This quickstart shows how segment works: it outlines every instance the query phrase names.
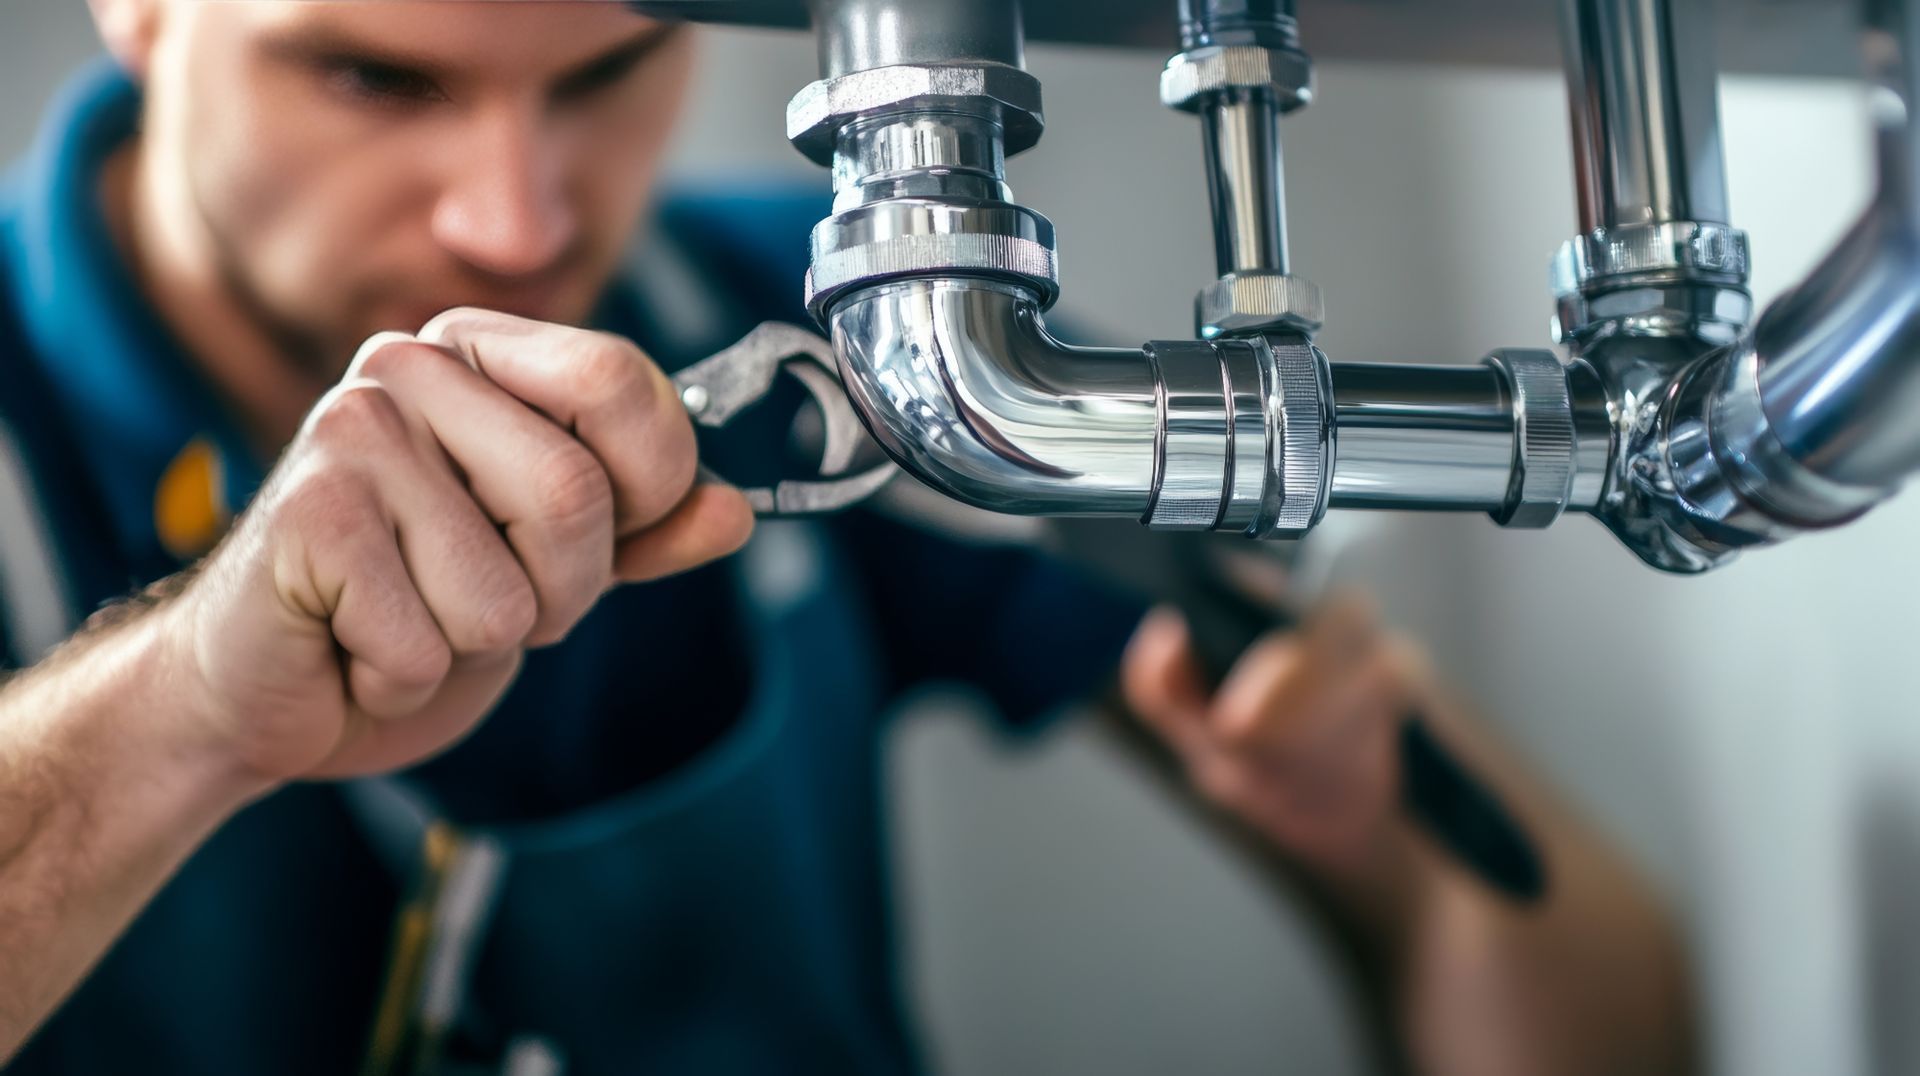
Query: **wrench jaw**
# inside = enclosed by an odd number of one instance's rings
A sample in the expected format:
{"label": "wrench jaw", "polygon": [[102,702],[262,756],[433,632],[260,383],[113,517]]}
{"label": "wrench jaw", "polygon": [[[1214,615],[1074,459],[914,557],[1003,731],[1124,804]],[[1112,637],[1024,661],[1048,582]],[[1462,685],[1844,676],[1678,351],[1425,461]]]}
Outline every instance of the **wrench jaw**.
{"label": "wrench jaw", "polygon": [[[771,321],[756,327],[737,343],[682,370],[672,378],[689,415],[698,425],[717,430],[767,395],[783,368],[801,382],[823,415],[824,444],[817,478],[782,480],[770,486],[740,487],[755,513],[764,518],[812,516],[841,511],[875,494],[899,472],[887,459],[858,472],[848,473],[870,438],[842,388],[831,343],[807,328]],[[702,481],[734,484],[702,465]]]}

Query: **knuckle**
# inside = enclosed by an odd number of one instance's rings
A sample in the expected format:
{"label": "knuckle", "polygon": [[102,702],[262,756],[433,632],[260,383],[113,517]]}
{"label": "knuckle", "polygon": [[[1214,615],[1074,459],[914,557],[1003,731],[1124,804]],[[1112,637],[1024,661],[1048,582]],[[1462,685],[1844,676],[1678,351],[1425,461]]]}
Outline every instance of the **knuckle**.
{"label": "knuckle", "polygon": [[328,393],[316,407],[307,424],[312,437],[324,443],[350,445],[389,444],[406,438],[405,420],[399,406],[388,391],[375,380],[357,378],[342,383]]}
{"label": "knuckle", "polygon": [[518,647],[533,630],[538,614],[538,603],[531,585],[522,577],[501,588],[501,592],[482,604],[472,624],[475,647],[483,651],[500,651]]}
{"label": "knuckle", "polygon": [[420,339],[433,341],[444,339],[449,332],[455,328],[486,316],[491,313],[475,306],[457,306],[443,311],[429,319],[422,327],[417,334]]}
{"label": "knuckle", "polygon": [[344,545],[372,528],[385,526],[369,483],[354,469],[322,462],[307,469],[290,484],[284,496],[285,511],[297,528],[321,549]]}
{"label": "knuckle", "polygon": [[648,361],[633,344],[619,337],[602,333],[581,333],[568,356],[565,368],[568,388],[582,404],[591,407],[629,401],[640,406],[648,406],[654,393],[653,379],[647,376]]}
{"label": "knuckle", "polygon": [[1237,752],[1247,752],[1263,746],[1268,736],[1267,722],[1263,719],[1265,715],[1249,712],[1230,712],[1222,715],[1215,725],[1216,738],[1224,747]]}
{"label": "knuckle", "polygon": [[439,683],[450,673],[453,653],[437,631],[419,630],[410,633],[396,642],[393,652],[388,656],[386,673],[403,686],[411,688],[426,687]]}
{"label": "knuckle", "polygon": [[1232,806],[1238,803],[1244,793],[1244,784],[1240,770],[1231,766],[1217,761],[1199,766],[1193,774],[1193,780],[1207,798],[1219,804]]}
{"label": "knuckle", "polygon": [[397,331],[385,331],[370,336],[360,345],[348,367],[348,377],[360,375],[369,365],[384,361],[381,357],[395,349],[417,342],[415,337]]}
{"label": "knuckle", "polygon": [[355,371],[359,376],[378,381],[390,381],[400,375],[403,370],[416,369],[422,364],[437,365],[449,360],[447,354],[439,347],[396,334],[384,334],[394,337],[377,346],[363,349],[361,357],[357,359]]}
{"label": "knuckle", "polygon": [[550,451],[531,470],[539,508],[544,517],[553,521],[569,522],[589,520],[599,514],[611,512],[612,496],[610,481],[600,463],[589,451],[575,443],[568,443]]}

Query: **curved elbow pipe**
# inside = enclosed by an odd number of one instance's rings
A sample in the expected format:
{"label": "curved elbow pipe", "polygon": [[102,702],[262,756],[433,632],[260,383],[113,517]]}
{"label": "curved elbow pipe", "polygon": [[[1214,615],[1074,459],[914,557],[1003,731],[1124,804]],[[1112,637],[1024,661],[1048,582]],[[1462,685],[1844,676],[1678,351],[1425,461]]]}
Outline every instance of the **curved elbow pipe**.
{"label": "curved elbow pipe", "polygon": [[898,463],[938,491],[975,506],[1019,515],[1128,515],[1160,529],[1234,529],[1256,537],[1302,532],[1317,522],[1326,508],[1333,461],[1331,403],[1326,357],[1308,344],[1249,339],[1150,342],[1137,349],[1069,347],[1045,332],[1036,296],[1026,288],[981,278],[944,276],[902,280],[853,291],[835,302],[827,319],[848,394],[876,440]]}
{"label": "curved elbow pipe", "polygon": [[1703,547],[1738,547],[1849,521],[1896,491],[1920,465],[1920,425],[1911,420],[1920,405],[1920,185],[1914,160],[1920,143],[1920,60],[1913,55],[1920,8],[1909,0],[1882,0],[1873,7],[1873,57],[1881,61],[1878,148],[1879,183],[1875,199],[1836,247],[1801,284],[1777,300],[1735,344],[1681,377],[1664,421],[1665,463],[1683,502],[1681,524],[1704,533]]}
{"label": "curved elbow pipe", "polygon": [[918,279],[867,289],[834,306],[829,326],[848,393],[879,444],[901,465],[938,491],[975,506],[1016,514],[1148,515],[1157,483],[1160,410],[1153,364],[1144,349],[1072,348],[1045,332],[1034,296],[1015,286],[970,279]]}

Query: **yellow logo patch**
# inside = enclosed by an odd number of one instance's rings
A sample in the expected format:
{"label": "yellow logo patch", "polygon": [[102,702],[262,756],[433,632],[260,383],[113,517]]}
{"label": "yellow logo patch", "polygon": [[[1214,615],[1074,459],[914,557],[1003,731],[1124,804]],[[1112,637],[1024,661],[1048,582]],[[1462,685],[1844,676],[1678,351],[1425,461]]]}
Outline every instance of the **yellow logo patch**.
{"label": "yellow logo patch", "polygon": [[183,560],[196,558],[210,551],[225,532],[232,519],[224,497],[223,466],[219,452],[207,438],[201,436],[189,442],[166,468],[155,490],[154,505],[155,531],[163,547],[170,553]]}

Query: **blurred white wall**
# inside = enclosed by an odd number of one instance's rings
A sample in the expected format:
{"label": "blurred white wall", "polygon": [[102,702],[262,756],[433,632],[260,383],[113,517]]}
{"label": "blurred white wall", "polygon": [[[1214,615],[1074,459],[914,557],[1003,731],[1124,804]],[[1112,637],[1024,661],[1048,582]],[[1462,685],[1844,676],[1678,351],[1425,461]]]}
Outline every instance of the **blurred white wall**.
{"label": "blurred white wall", "polygon": [[[1590,521],[1569,518],[1547,533],[1502,532],[1483,518],[1400,518],[1346,572],[1378,587],[1395,617],[1424,636],[1499,725],[1641,860],[1681,908],[1700,952],[1718,1071],[1753,1076],[1920,1071],[1920,1037],[1904,1019],[1920,1011],[1920,930],[1907,921],[1920,893],[1920,738],[1914,657],[1920,626],[1920,496],[1911,494],[1848,529],[1755,555],[1707,579],[1676,579],[1645,570]],[[1312,932],[1149,791],[1085,729],[1071,729],[1030,750],[998,743],[951,707],[931,707],[907,729],[895,750],[900,859],[914,991],[940,1068],[952,1074],[1367,1072],[1351,1018],[1331,993]],[[1556,73],[1322,65],[1319,99],[1286,127],[1295,262],[1328,291],[1331,319],[1322,343],[1337,360],[1474,361],[1490,347],[1546,343],[1545,260],[1574,227],[1562,89]],[[1033,49],[1030,66],[1046,83],[1049,129],[1039,148],[1011,163],[1015,192],[1058,224],[1068,313],[1101,343],[1187,335],[1191,294],[1212,270],[1193,122],[1157,106],[1158,55]],[[1759,298],[1766,299],[1810,266],[1866,192],[1862,99],[1849,84],[1729,79],[1723,93],[1734,212],[1754,238]],[[794,36],[712,33],[698,94],[677,148],[677,172],[689,179],[751,171],[826,182],[781,140],[781,106],[814,72],[810,43]],[[15,151],[57,74],[92,49],[80,0],[12,5],[0,16],[0,151]]]}

